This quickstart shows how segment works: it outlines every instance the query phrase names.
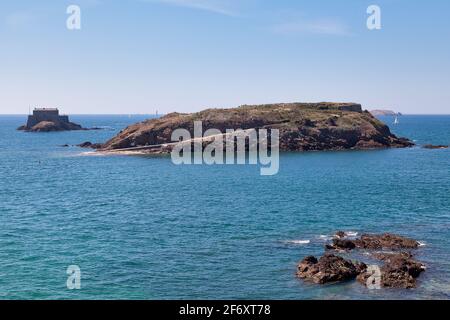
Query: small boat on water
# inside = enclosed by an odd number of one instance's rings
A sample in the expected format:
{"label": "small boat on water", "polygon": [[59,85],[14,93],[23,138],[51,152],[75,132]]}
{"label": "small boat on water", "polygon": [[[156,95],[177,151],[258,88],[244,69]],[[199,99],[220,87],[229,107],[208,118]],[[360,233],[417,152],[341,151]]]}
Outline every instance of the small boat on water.
{"label": "small boat on water", "polygon": [[395,116],[394,124],[399,124],[399,121],[398,114],[396,115]]}

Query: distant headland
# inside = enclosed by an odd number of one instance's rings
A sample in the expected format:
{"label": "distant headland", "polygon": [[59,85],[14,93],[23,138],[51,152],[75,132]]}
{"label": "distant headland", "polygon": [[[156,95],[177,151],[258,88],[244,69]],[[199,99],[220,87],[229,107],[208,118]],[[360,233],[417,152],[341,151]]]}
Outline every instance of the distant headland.
{"label": "distant headland", "polygon": [[371,110],[370,113],[374,116],[399,116],[403,115],[401,113],[390,110]]}
{"label": "distant headland", "polygon": [[363,111],[360,104],[352,103],[343,103],[323,102],[321,103],[285,103],[261,105],[245,105],[237,108],[223,109],[209,109],[196,113],[185,114],[177,113],[169,114],[158,119],[151,119],[130,126],[105,143],[97,146],[100,151],[115,152],[138,149],[140,153],[144,152],[153,153],[163,153],[170,152],[172,144],[171,135],[174,130],[180,128],[185,129],[192,133],[194,129],[194,121],[202,121],[204,131],[215,127],[223,132],[227,129],[279,129],[280,151],[309,151],[332,150],[398,148],[414,146],[413,142],[405,138],[400,138],[391,133],[390,128],[367,111]]}
{"label": "distant headland", "polygon": [[49,132],[58,131],[81,130],[89,130],[75,123],[69,121],[69,117],[66,115],[60,115],[58,108],[36,108],[33,110],[33,114],[28,116],[27,124],[19,127],[18,130],[30,132]]}

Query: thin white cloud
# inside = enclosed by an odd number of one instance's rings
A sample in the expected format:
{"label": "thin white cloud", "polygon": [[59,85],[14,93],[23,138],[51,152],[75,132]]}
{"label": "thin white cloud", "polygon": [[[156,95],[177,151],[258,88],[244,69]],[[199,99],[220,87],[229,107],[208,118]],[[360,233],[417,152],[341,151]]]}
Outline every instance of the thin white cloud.
{"label": "thin white cloud", "polygon": [[289,22],[277,24],[272,27],[272,31],[276,33],[288,35],[295,34],[320,34],[324,35],[345,36],[351,35],[350,31],[346,25],[340,21],[328,19],[323,19],[321,20],[303,21]]}
{"label": "thin white cloud", "polygon": [[189,8],[201,10],[223,15],[232,16],[237,16],[236,12],[232,9],[230,0],[143,0],[149,2],[155,2],[170,5]]}

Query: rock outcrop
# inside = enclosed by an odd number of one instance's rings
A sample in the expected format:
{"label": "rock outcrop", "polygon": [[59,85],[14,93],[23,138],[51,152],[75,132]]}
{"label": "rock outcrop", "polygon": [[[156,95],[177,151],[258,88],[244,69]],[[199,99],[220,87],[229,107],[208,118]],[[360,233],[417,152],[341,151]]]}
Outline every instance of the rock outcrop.
{"label": "rock outcrop", "polygon": [[115,137],[105,143],[101,149],[105,151],[171,143],[171,134],[176,129],[187,129],[193,137],[194,121],[202,121],[203,131],[213,128],[218,129],[223,133],[227,129],[278,129],[280,133],[280,151],[342,150],[347,149],[372,149],[392,147],[396,148],[413,146],[412,142],[407,139],[399,138],[392,134],[387,126],[368,112],[362,110],[361,105],[352,103],[289,103],[251,106],[247,105],[230,109],[210,109],[196,113],[188,114],[172,113],[158,119],[153,119],[132,125],[122,131]]}
{"label": "rock outcrop", "polygon": [[297,276],[303,279],[306,279],[318,284],[323,284],[331,282],[337,282],[355,279],[366,267],[364,264],[356,263],[356,264],[339,256],[331,254],[327,254],[318,259],[313,256],[308,256],[300,262],[297,268]]}
{"label": "rock outcrop", "polygon": [[78,146],[76,147],[85,148],[98,149],[102,147],[102,144],[98,143],[93,143],[89,141],[85,141],[87,142],[84,142],[75,146]]}
{"label": "rock outcrop", "polygon": [[[418,249],[419,243],[415,240],[397,235],[387,233],[379,235],[363,235],[359,238],[353,239],[349,239],[344,232],[338,232],[332,240],[332,243],[326,245],[326,250],[334,250],[337,252],[350,251],[354,249],[375,250],[382,250],[386,249],[393,250],[388,252],[382,251],[377,251],[372,253],[372,257],[381,261],[383,265],[379,267],[380,273],[379,283],[381,287],[403,288],[407,289],[416,287],[416,280],[426,268],[421,262],[415,260],[412,253],[404,250]],[[372,272],[364,262],[353,262],[328,252],[319,259],[312,256],[308,256],[299,263],[297,269],[297,276],[314,282],[320,284],[350,280],[355,278],[361,283],[367,286],[367,281],[373,274]]]}
{"label": "rock outcrop", "polygon": [[351,240],[347,239],[336,238],[332,239],[332,244],[327,244],[326,247],[327,250],[351,250],[355,248],[356,248],[355,242]]}
{"label": "rock outcrop", "polygon": [[420,245],[418,241],[405,237],[393,234],[386,233],[379,235],[364,234],[358,239],[354,240],[356,247],[360,248],[369,249],[417,249]]}
{"label": "rock outcrop", "polygon": [[[395,253],[377,253],[373,255],[385,263],[380,269],[381,273],[380,285],[383,287],[400,288],[408,289],[416,287],[416,280],[426,268],[423,264],[413,259],[412,253],[404,252],[399,252]],[[363,271],[357,276],[357,280],[363,284],[367,284],[367,280],[371,275],[367,271]]]}
{"label": "rock outcrop", "polygon": [[81,130],[86,130],[88,129],[83,129],[80,125],[70,122],[46,121],[42,121],[30,128],[23,126],[19,127],[18,130],[21,130],[29,132],[53,132],[60,131]]}
{"label": "rock outcrop", "polygon": [[387,233],[379,235],[364,234],[360,236],[362,237],[355,239],[348,239],[336,238],[332,239],[332,243],[326,245],[326,249],[333,250],[351,250],[356,248],[367,249],[415,249],[419,247],[419,242],[412,239],[397,235]]}

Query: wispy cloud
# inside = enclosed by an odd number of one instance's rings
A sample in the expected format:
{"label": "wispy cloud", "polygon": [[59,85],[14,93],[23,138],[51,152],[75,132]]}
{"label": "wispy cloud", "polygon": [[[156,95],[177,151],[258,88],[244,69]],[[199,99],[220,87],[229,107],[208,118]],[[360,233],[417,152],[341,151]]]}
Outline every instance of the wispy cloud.
{"label": "wispy cloud", "polygon": [[324,35],[345,36],[351,35],[351,33],[346,25],[340,21],[329,19],[323,19],[319,20],[300,21],[292,22],[286,22],[274,25],[271,30],[276,33],[288,35],[295,34],[320,34]]}
{"label": "wispy cloud", "polygon": [[227,0],[143,0],[149,2],[153,2],[182,7],[196,9],[224,15],[231,16],[236,16],[237,14],[233,9],[232,11],[231,1]]}

